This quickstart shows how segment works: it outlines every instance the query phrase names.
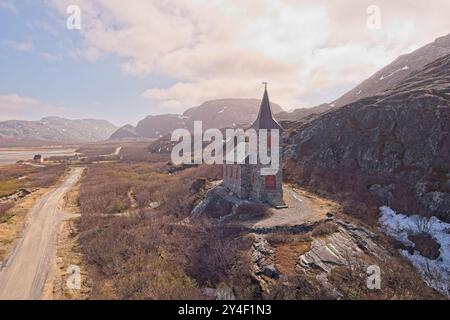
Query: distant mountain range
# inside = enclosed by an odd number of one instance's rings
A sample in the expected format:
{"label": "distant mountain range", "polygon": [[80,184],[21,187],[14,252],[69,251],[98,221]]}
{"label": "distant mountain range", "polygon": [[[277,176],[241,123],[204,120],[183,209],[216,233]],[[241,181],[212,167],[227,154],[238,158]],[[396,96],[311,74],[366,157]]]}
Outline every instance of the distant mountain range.
{"label": "distant mountain range", "polygon": [[[137,138],[140,137],[157,139],[166,135],[178,128],[183,128],[192,129],[194,121],[203,121],[203,129],[214,128],[221,128],[249,125],[257,116],[261,101],[257,99],[222,99],[216,100],[208,101],[196,107],[186,110],[182,115],[172,114],[149,116],[138,123],[136,127],[127,125],[117,130],[111,137],[112,140],[119,139],[127,139],[133,137]],[[272,103],[271,105],[274,113],[279,113],[284,110],[278,104]]]}
{"label": "distant mountain range", "polygon": [[[143,137],[156,139],[168,134],[177,128],[192,128],[192,122],[200,119],[207,128],[221,128],[247,124],[255,119],[258,111],[260,100],[254,99],[223,99],[205,102],[201,105],[190,109],[181,115],[171,114],[149,116],[138,123],[136,127],[129,125],[121,128],[111,136],[111,139],[118,139]],[[278,121],[297,121],[341,107],[367,97],[373,96],[394,87],[429,63],[446,54],[450,54],[450,33],[411,53],[401,56],[347,93],[332,103],[327,103],[311,108],[300,108],[289,112],[283,111],[279,105],[272,103],[273,112]]]}
{"label": "distant mountain range", "polygon": [[49,143],[68,143],[93,142],[105,140],[109,138],[111,134],[117,130],[116,126],[104,120],[87,119],[79,120],[72,120],[56,117],[47,117],[37,121],[27,121],[13,120],[0,122],[0,145],[22,145],[30,143],[36,144],[40,142]]}
{"label": "distant mountain range", "polygon": [[[194,121],[203,121],[204,129],[211,128],[220,128],[249,125],[256,117],[259,109],[260,99],[222,99],[208,101],[181,114],[168,114],[149,116],[139,122],[136,127],[129,125],[118,128],[105,120],[71,120],[55,117],[48,117],[38,121],[8,121],[0,122],[0,145],[9,144],[13,145],[34,141],[38,143],[43,142],[92,142],[105,140],[138,139],[144,138],[157,139],[170,133],[177,128],[183,128],[192,129]],[[421,70],[424,66],[442,56],[450,53],[450,35],[446,35],[411,53],[401,56],[331,104],[326,103],[312,108],[300,108],[287,113],[278,104],[272,103],[273,111],[277,120],[290,122],[304,120],[329,111],[334,110],[356,101],[382,93],[389,89],[394,88],[411,75]]]}

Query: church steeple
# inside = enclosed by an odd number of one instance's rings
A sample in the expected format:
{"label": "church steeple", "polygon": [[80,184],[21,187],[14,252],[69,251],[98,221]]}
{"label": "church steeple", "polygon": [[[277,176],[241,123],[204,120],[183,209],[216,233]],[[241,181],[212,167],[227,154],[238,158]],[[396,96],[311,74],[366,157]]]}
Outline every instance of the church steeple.
{"label": "church steeple", "polygon": [[267,88],[267,82],[263,82],[265,89],[258,116],[254,123],[253,122],[252,128],[256,130],[263,129],[271,130],[272,129],[277,129],[282,130],[282,128],[276,120],[274,119],[269,99]]}

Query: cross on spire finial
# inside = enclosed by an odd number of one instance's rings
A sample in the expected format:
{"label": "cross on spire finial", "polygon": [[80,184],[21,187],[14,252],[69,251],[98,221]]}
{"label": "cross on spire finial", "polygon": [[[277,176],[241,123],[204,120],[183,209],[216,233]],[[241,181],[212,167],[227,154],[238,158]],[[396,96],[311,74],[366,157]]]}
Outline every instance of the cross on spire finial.
{"label": "cross on spire finial", "polygon": [[265,86],[265,90],[267,90],[267,88],[268,82],[263,82],[261,83]]}

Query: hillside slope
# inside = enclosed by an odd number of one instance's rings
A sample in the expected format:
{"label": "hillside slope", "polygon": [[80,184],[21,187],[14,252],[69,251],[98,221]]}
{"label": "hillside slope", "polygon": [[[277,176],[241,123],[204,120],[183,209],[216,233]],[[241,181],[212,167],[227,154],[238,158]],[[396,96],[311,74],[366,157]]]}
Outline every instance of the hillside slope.
{"label": "hillside slope", "polygon": [[422,69],[424,66],[442,56],[450,53],[450,34],[439,38],[433,42],[422,47],[408,54],[403,55],[399,57],[393,62],[377,72],[372,76],[334,102],[333,105],[339,107],[352,103],[360,99],[372,96],[394,87],[414,73]]}
{"label": "hillside slope", "polygon": [[286,134],[287,146],[287,171],[290,178],[316,191],[324,191],[346,200],[359,213],[368,212],[363,208],[368,206],[375,209],[381,205],[387,205],[400,212],[409,213],[432,214],[449,221],[450,215],[450,55],[446,55],[429,64],[409,77],[391,90],[378,95],[360,100],[355,103],[325,113],[310,120],[291,127]]}

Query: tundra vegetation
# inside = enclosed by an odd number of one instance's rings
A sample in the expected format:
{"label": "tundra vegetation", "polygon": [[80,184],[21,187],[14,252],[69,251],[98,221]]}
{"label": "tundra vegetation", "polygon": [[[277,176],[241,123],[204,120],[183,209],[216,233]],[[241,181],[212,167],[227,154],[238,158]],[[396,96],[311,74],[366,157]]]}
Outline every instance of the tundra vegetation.
{"label": "tundra vegetation", "polygon": [[[81,252],[93,284],[88,299],[209,299],[215,296],[210,294],[221,289],[232,293],[237,299],[321,299],[334,297],[317,280],[313,274],[306,274],[297,268],[298,256],[309,251],[313,240],[333,234],[338,228],[331,222],[327,222],[301,234],[291,234],[280,230],[266,235],[267,242],[273,249],[276,267],[284,276],[278,281],[271,281],[272,289],[268,292],[263,290],[254,273],[251,250],[254,243],[253,235],[244,230],[240,224],[241,220],[263,218],[270,214],[265,208],[258,205],[241,205],[237,210],[237,218],[223,224],[218,224],[217,219],[209,218],[188,219],[190,212],[216,180],[221,179],[222,168],[217,166],[195,165],[174,166],[169,160],[170,153],[149,153],[142,143],[123,146],[120,161],[89,164],[82,179],[77,203],[81,213],[79,224],[79,237]],[[328,277],[328,283],[341,293],[343,299],[424,299],[441,297],[437,292],[426,286],[412,266],[403,261],[386,236],[380,240],[393,258],[381,266],[383,281],[382,290],[369,290],[366,285],[367,275],[363,265],[350,261],[343,267],[335,268]],[[348,216],[342,208],[341,216],[356,223],[357,217]],[[367,262],[372,264],[371,258],[367,257]]]}

